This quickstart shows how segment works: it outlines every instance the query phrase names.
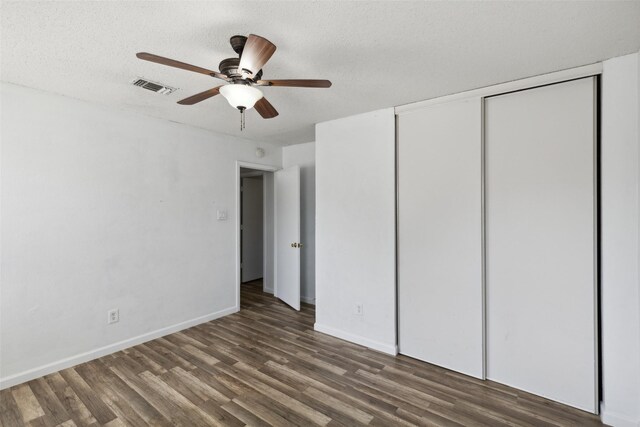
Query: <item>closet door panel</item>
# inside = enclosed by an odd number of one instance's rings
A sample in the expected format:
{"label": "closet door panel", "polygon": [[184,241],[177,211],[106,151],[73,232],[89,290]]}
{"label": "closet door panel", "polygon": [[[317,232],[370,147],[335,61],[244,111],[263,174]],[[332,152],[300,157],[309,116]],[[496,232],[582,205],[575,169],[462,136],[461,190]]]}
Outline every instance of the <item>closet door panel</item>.
{"label": "closet door panel", "polygon": [[483,378],[483,300],[482,277],[482,182],[481,160],[482,106],[479,98],[425,107],[419,110],[403,113],[398,116],[398,307],[399,351],[403,354],[479,378]]}
{"label": "closet door panel", "polygon": [[595,78],[587,78],[489,98],[485,100],[486,228],[487,375],[489,379],[592,412],[597,412],[597,378],[595,230],[596,226],[595,171]]}

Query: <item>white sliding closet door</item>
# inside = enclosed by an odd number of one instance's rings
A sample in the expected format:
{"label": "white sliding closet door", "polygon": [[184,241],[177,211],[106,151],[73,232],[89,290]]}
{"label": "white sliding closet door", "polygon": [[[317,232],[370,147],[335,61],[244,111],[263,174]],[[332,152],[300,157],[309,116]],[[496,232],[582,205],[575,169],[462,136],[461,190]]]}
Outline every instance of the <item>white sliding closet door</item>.
{"label": "white sliding closet door", "polygon": [[595,139],[596,83],[593,77],[492,97],[485,100],[486,239],[487,373],[489,379],[592,412],[597,412],[597,364],[595,231],[596,227],[595,170]]}
{"label": "white sliding closet door", "polygon": [[480,99],[471,99],[430,106],[398,115],[398,288],[399,350],[403,354],[476,377],[483,378],[483,300],[482,277],[482,181],[481,160],[482,108]]}

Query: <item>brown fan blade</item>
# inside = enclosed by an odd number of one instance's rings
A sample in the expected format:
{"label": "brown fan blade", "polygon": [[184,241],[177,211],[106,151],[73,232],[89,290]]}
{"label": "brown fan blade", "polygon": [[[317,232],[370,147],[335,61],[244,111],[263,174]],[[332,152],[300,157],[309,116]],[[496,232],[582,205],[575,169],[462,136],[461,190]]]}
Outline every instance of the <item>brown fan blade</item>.
{"label": "brown fan blade", "polygon": [[204,100],[219,94],[219,89],[223,86],[219,86],[208,90],[194,95],[190,97],[178,101],[178,104],[185,105],[193,105]]}
{"label": "brown fan blade", "polygon": [[276,50],[276,46],[268,40],[262,37],[252,34],[248,38],[243,49],[240,60],[239,69],[250,71],[254,77],[263,66],[271,57]]}
{"label": "brown fan blade", "polygon": [[185,63],[160,56],[152,54],[145,52],[140,52],[135,55],[140,59],[173,67],[195,72],[208,75],[228,81],[229,80],[227,76],[218,72]]}
{"label": "brown fan blade", "polygon": [[258,80],[255,85],[266,86],[298,87],[315,88],[327,88],[331,87],[332,83],[328,80],[320,80],[298,79],[292,79],[288,80]]}
{"label": "brown fan blade", "polygon": [[265,119],[274,118],[279,114],[267,99],[263,97],[255,103],[255,107],[256,111]]}

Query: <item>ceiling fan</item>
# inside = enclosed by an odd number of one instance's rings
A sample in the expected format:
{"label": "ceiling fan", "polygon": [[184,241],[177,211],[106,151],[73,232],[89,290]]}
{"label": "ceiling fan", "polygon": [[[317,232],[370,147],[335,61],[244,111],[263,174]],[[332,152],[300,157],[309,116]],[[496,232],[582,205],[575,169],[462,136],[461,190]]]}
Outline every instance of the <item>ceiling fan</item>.
{"label": "ceiling fan", "polygon": [[287,80],[262,80],[263,67],[276,50],[276,46],[267,39],[257,35],[251,34],[247,37],[238,34],[230,38],[231,47],[238,54],[238,58],[228,58],[221,61],[219,65],[219,71],[214,71],[145,52],[140,52],[135,55],[140,59],[208,75],[223,80],[227,83],[178,101],[182,105],[192,105],[222,93],[232,107],[237,108],[241,113],[241,131],[244,127],[244,112],[255,106],[256,111],[265,119],[274,118],[279,114],[276,110],[257,87],[264,86],[298,87],[315,88],[329,88],[332,83],[328,80],[291,79]]}

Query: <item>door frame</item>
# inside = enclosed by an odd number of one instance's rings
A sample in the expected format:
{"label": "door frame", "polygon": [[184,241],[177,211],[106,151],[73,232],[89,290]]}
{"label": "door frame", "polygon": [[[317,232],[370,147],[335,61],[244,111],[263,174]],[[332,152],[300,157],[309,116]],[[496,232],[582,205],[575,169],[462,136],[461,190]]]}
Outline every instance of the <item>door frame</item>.
{"label": "door frame", "polygon": [[[240,260],[241,256],[241,232],[240,234],[241,218],[240,206],[241,200],[241,176],[240,178],[241,168],[246,168],[266,172],[274,172],[281,169],[281,167],[242,161],[235,161],[235,218],[236,252],[235,261],[236,277],[235,282],[236,286],[235,309],[236,312],[240,310],[241,276],[241,264]],[[263,213],[263,221],[266,219]],[[266,234],[266,227],[264,231]]]}

